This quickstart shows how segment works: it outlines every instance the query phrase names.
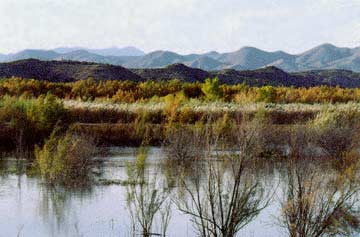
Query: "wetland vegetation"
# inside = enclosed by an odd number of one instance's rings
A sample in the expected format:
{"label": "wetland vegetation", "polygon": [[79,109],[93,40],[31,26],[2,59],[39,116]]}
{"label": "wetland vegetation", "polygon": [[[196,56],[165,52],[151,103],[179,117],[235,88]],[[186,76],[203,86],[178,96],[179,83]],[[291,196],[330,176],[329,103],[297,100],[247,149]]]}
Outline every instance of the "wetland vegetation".
{"label": "wetland vegetation", "polygon": [[[97,82],[92,79],[70,83],[57,83],[13,78],[0,80],[0,138],[2,155],[0,161],[0,208],[5,211],[24,205],[28,208],[41,207],[41,219],[34,217],[10,218],[10,227],[0,224],[5,233],[44,236],[52,235],[97,236],[204,236],[215,237],[246,236],[288,236],[293,237],[356,236],[360,229],[360,212],[359,205],[360,191],[359,168],[360,90],[335,87],[292,88],[282,87],[251,87],[244,85],[221,85],[217,79],[209,79],[202,83],[184,83],[179,81],[138,83],[113,81]],[[39,227],[31,230],[29,222],[33,218]],[[35,200],[26,199],[39,192],[43,195]],[[14,198],[14,189],[19,197],[25,196],[26,201]],[[14,215],[22,215],[19,210]],[[95,211],[100,213],[93,218]]]}

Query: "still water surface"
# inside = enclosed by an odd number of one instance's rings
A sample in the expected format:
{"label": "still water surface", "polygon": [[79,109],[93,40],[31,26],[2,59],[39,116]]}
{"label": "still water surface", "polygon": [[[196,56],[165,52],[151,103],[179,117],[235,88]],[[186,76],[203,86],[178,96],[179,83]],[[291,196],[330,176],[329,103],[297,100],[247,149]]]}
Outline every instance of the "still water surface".
{"label": "still water surface", "polygon": [[[127,197],[127,187],[123,185],[105,185],[95,184],[83,189],[68,189],[57,187],[48,187],[38,178],[25,175],[12,173],[0,175],[0,236],[34,236],[38,237],[59,236],[132,236],[130,229],[131,223],[126,203]],[[286,232],[277,225],[277,217],[280,211],[280,192],[276,191],[271,203],[257,217],[238,233],[238,236],[260,236],[273,237],[286,236]],[[115,180],[127,180],[127,162],[135,161],[135,149],[129,148],[110,148],[110,156],[98,158],[104,160],[100,179]],[[172,205],[171,217],[168,229],[168,236],[181,237],[187,236],[191,237],[196,235],[189,217],[177,210],[176,205]],[[148,161],[148,169],[150,173],[163,172],[155,168],[162,155],[161,149],[152,147]],[[267,188],[281,190],[280,177],[275,170],[266,178],[268,183]],[[15,161],[10,159],[3,161],[2,166],[8,169],[14,165]],[[152,233],[156,233],[161,223],[156,219]]]}

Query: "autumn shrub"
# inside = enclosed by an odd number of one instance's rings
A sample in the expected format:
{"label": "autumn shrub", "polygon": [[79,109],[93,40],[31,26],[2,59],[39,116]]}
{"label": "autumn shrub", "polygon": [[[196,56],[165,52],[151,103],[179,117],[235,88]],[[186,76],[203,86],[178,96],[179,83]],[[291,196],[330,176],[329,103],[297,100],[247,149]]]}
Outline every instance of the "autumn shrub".
{"label": "autumn shrub", "polygon": [[193,124],[201,118],[202,114],[202,113],[195,111],[190,107],[184,107],[179,111],[178,116],[178,122],[185,124]]}
{"label": "autumn shrub", "polygon": [[139,93],[138,93],[135,91],[130,91],[118,90],[116,93],[112,98],[114,102],[121,102],[132,103],[137,101],[140,100]]}
{"label": "autumn shrub", "polygon": [[200,83],[184,83],[182,87],[182,90],[184,94],[187,98],[198,98],[204,96],[204,93],[202,92],[201,85]]}
{"label": "autumn shrub", "polygon": [[317,145],[325,149],[328,153],[330,155],[336,158],[341,158],[343,153],[349,151],[357,140],[354,140],[358,135],[360,131],[360,112],[356,110],[348,109],[344,110],[325,110],[320,112],[314,120],[310,122],[311,125],[314,130],[317,131],[316,142]]}
{"label": "autumn shrub", "polygon": [[168,123],[170,123],[174,122],[177,118],[178,113],[180,108],[182,104],[186,99],[185,95],[182,93],[179,93],[175,94],[171,94],[165,97],[165,103],[164,114],[166,118]]}
{"label": "autumn shrub", "polygon": [[122,84],[112,80],[106,80],[104,81],[99,81],[101,82],[97,83],[96,92],[96,96],[93,97],[111,98],[119,89]]}
{"label": "autumn shrub", "polygon": [[8,123],[11,128],[15,130],[15,138],[17,146],[21,149],[25,146],[29,146],[42,141],[42,140],[48,136],[57,122],[62,120],[66,115],[66,111],[63,105],[55,96],[48,94],[48,95],[30,99],[23,97],[12,97],[6,96],[2,98],[0,105],[0,121]]}
{"label": "autumn shrub", "polygon": [[141,141],[141,144],[144,145],[155,144],[162,132],[158,129],[160,127],[158,126],[154,126],[154,123],[153,119],[155,118],[154,114],[145,111],[138,113],[138,114],[133,124],[132,123],[135,132],[135,136],[137,141]]}
{"label": "autumn shrub", "polygon": [[98,99],[111,99],[116,102],[122,102],[131,103],[141,101],[147,101],[154,97],[164,97],[171,94],[175,94],[182,92],[186,98],[193,98],[211,100],[221,100],[229,102],[233,101],[242,104],[258,102],[275,103],[337,103],[356,102],[360,102],[360,89],[356,88],[346,88],[326,86],[318,86],[307,88],[300,87],[268,86],[252,87],[248,85],[244,84],[229,85],[220,83],[218,78],[206,79],[204,83],[198,82],[193,83],[183,82],[178,80],[137,82],[108,80],[98,82],[91,78],[74,82],[52,82],[18,78],[14,77],[9,79],[0,79],[0,96],[8,95],[18,97],[22,95],[29,97],[38,97],[41,95],[45,95],[49,92],[59,98],[74,99],[78,98],[84,101]]}
{"label": "autumn shrub", "polygon": [[94,99],[97,89],[97,85],[95,80],[91,78],[90,78],[86,80],[80,80],[76,82],[73,83],[71,93],[76,97],[80,98],[80,99],[85,101]]}
{"label": "autumn shrub", "polygon": [[[100,145],[122,145],[137,146],[142,143],[142,137],[138,134],[137,134],[133,124],[123,123],[108,123],[88,124],[74,123],[70,128],[71,132],[79,134],[83,134],[90,137],[95,137]],[[152,137],[153,140],[159,139],[161,136],[161,134],[157,134]],[[152,130],[160,130],[159,126],[152,125]],[[151,143],[151,145],[158,145],[155,143]]]}
{"label": "autumn shrub", "polygon": [[263,86],[257,90],[257,101],[262,102],[268,103],[272,103],[276,102],[276,93],[277,93],[275,88],[271,86]]}
{"label": "autumn shrub", "polygon": [[213,129],[215,136],[219,137],[219,142],[224,142],[222,143],[228,144],[232,143],[234,140],[234,135],[237,125],[235,119],[230,116],[229,113],[225,113],[224,115],[216,120],[213,125]]}
{"label": "autumn shrub", "polygon": [[347,127],[352,128],[356,127],[360,125],[360,112],[355,109],[348,108],[350,109],[326,109],[320,112],[316,117],[313,122],[313,125],[319,128],[325,129],[326,128],[343,128]]}

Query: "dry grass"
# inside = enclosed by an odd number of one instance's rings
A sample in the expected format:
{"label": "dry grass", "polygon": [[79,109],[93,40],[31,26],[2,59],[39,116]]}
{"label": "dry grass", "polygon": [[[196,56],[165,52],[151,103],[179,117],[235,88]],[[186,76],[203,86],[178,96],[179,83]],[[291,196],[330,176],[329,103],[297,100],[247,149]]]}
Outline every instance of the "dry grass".
{"label": "dry grass", "polygon": [[[257,103],[241,104],[230,102],[222,102],[218,101],[214,102],[207,102],[196,100],[191,100],[187,103],[182,104],[179,108],[181,110],[186,108],[190,108],[194,111],[201,112],[255,112],[260,109],[264,109],[270,112],[274,111],[297,112],[319,112],[326,109],[348,110],[351,109],[360,111],[360,103],[352,103],[354,102],[335,104],[328,103],[314,104],[303,104],[299,103],[289,104],[275,104]],[[76,100],[64,100],[64,106],[69,109],[80,109],[97,110],[102,109],[120,111],[136,112],[140,110],[145,110],[151,112],[163,111],[166,106],[166,102],[147,102],[143,103],[139,102],[131,103],[116,103],[104,101],[87,102]]]}
{"label": "dry grass", "polygon": [[[75,100],[64,100],[64,106],[69,110],[71,122],[94,123],[131,123],[137,118],[146,114],[147,120],[153,123],[162,124],[171,121],[183,123],[194,123],[201,120],[204,121],[209,119],[216,120],[220,118],[227,112],[233,119],[239,120],[244,115],[253,115],[261,113],[268,117],[274,124],[292,124],[303,123],[315,118],[320,112],[333,110],[340,111],[360,111],[360,103],[328,104],[271,104],[259,103],[243,104],[223,102],[207,102],[196,100],[191,100],[174,105],[164,102],[155,102],[115,103],[107,101],[102,101],[86,102]],[[169,113],[169,108],[172,108],[171,113]]]}

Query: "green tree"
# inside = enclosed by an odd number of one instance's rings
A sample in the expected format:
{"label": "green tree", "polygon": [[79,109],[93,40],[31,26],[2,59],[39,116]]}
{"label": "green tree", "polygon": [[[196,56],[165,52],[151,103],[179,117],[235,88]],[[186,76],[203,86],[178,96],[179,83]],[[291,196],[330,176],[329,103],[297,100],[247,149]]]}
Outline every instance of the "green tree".
{"label": "green tree", "polygon": [[206,79],[201,89],[202,91],[205,95],[207,100],[216,100],[221,98],[221,94],[219,79],[220,78],[216,77],[212,79],[210,78]]}
{"label": "green tree", "polygon": [[272,103],[276,101],[276,98],[277,92],[275,88],[271,86],[264,86],[258,89],[258,98],[257,100],[261,102]]}
{"label": "green tree", "polygon": [[66,112],[62,102],[58,101],[56,97],[50,94],[45,95],[47,96],[40,96],[27,111],[27,115],[36,125],[37,129],[45,131],[50,132],[56,123],[60,120],[62,120]]}

